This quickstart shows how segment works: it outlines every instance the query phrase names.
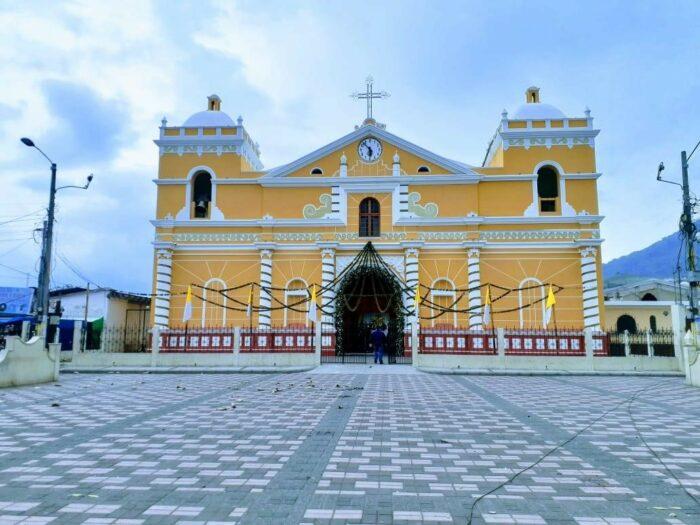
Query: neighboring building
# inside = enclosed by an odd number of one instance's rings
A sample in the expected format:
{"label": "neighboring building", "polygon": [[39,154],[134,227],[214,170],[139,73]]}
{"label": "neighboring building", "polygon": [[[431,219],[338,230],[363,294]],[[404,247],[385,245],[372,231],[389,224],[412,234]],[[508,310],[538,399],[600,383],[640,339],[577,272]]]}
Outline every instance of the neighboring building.
{"label": "neighboring building", "polygon": [[23,321],[33,321],[32,308],[34,301],[35,293],[35,289],[30,287],[0,287],[0,334],[20,334]]}
{"label": "neighboring building", "polygon": [[673,309],[678,303],[681,317],[685,317],[685,307],[679,304],[681,297],[685,298],[688,290],[688,284],[683,282],[680,288],[673,280],[648,278],[604,288],[605,306],[605,322],[603,328],[609,331],[622,332],[626,330],[631,333],[644,332],[648,330],[654,332],[673,329]]}
{"label": "neighboring building", "polygon": [[[254,305],[277,308],[253,315],[252,324],[260,327],[304,323],[304,314],[279,307],[299,300],[313,282],[326,285],[334,280],[370,240],[403,287],[414,290],[418,281],[433,289],[429,299],[438,304],[456,304],[461,309],[482,305],[484,292],[477,287],[486,283],[520,290],[499,301],[493,315],[495,326],[542,328],[546,282],[564,287],[557,295],[557,322],[560,326],[599,329],[603,306],[598,200],[595,140],[598,134],[589,110],[572,118],[553,106],[540,102],[538,87],[526,91],[526,103],[510,114],[504,110],[481,165],[470,165],[441,156],[388,131],[370,115],[351,132],[287,164],[264,170],[258,147],[239,118],[235,121],[220,109],[221,101],[215,94],[209,97],[207,110],[192,115],[181,126],[168,126],[164,118],[156,144],[160,151],[155,226],[153,290],[156,295],[152,322],[163,327],[181,325],[187,285],[204,285],[208,290],[195,289],[194,312],[190,323],[199,326],[248,326],[245,307],[250,289],[246,287],[221,295],[219,291],[252,282],[284,290],[256,293]],[[359,318],[380,308],[377,301],[354,301],[361,306],[350,313],[345,300],[336,302],[336,289],[320,297],[326,325],[332,324],[339,307],[348,318],[346,330]],[[422,322],[484,328],[480,309],[448,316]],[[426,119],[417,124],[421,135],[430,135]],[[421,315],[429,318],[432,309],[423,305]],[[411,306],[413,298],[405,292],[403,300]],[[468,295],[454,290],[472,288]]]}
{"label": "neighboring building", "polygon": [[605,301],[615,300],[634,301],[679,301],[681,297],[686,297],[688,292],[689,287],[687,283],[683,283],[679,287],[677,282],[671,279],[646,278],[611,287],[605,287],[604,292]]}
{"label": "neighboring building", "polygon": [[[141,351],[145,348],[150,308],[150,298],[121,292],[107,288],[88,289],[80,287],[70,287],[50,291],[50,309],[55,310],[56,304],[60,299],[62,313],[59,338],[63,351],[83,347],[88,350],[100,349],[110,351]],[[87,308],[87,325],[84,324]]]}
{"label": "neighboring building", "polygon": [[86,317],[85,312],[87,304],[87,322],[101,321],[104,327],[136,327],[145,325],[149,316],[150,299],[142,296],[123,293],[109,288],[102,288],[90,289],[88,294],[86,288],[78,287],[58,289],[50,291],[50,311],[54,310],[56,301],[61,300],[62,320],[84,321]]}

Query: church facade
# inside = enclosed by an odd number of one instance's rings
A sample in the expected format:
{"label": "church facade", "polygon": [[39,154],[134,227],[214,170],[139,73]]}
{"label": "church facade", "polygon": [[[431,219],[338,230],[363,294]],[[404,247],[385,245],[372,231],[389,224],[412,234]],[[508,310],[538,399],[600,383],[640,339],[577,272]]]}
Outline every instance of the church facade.
{"label": "church facade", "polygon": [[[235,121],[221,110],[221,99],[209,96],[207,110],[192,115],[180,126],[169,126],[164,118],[156,144],[159,150],[155,228],[152,323],[161,327],[181,326],[187,285],[202,286],[194,298],[191,325],[214,327],[254,326],[261,327],[306,325],[305,313],[283,306],[307,297],[313,282],[326,289],[319,297],[324,325],[332,325],[336,299],[331,284],[369,240],[406,289],[415,289],[418,283],[425,286],[427,302],[420,307],[421,325],[485,329],[482,313],[486,283],[513,290],[494,303],[491,323],[496,327],[542,329],[548,284],[557,286],[556,321],[560,327],[599,329],[603,306],[597,178],[595,142],[598,132],[588,109],[581,116],[567,117],[556,107],[540,102],[538,88],[529,88],[525,103],[510,115],[505,109],[481,164],[473,165],[441,156],[390,132],[369,115],[365,122],[346,135],[281,166],[265,170],[257,146],[239,118]],[[251,300],[249,287],[227,291],[228,298],[217,292],[252,282],[259,283],[253,302],[258,309],[250,319],[242,305]],[[406,292],[403,299],[408,306],[415,300]],[[434,305],[459,311],[439,312]]]}

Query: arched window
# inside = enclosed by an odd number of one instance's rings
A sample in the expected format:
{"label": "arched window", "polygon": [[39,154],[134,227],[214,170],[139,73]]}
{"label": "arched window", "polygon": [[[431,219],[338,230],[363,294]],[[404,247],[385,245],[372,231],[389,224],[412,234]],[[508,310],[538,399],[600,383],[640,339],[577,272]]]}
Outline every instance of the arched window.
{"label": "arched window", "polygon": [[195,218],[209,218],[210,214],[210,204],[212,200],[212,188],[211,175],[206,172],[199,172],[194,177],[192,182],[193,186],[192,196],[193,216]]}
{"label": "arched window", "polygon": [[316,167],[311,170],[311,175],[323,175],[323,170],[320,168]]}
{"label": "arched window", "polygon": [[213,278],[205,282],[202,292],[202,308],[201,323],[202,327],[223,327],[226,323],[226,306],[227,298],[219,292],[227,287],[224,281],[218,278]]}
{"label": "arched window", "polygon": [[[308,288],[306,282],[301,279],[292,279],[287,283],[285,293],[285,304],[289,308],[284,308],[284,319],[283,321],[285,326],[296,327],[307,326],[308,320],[306,313],[308,307],[308,303],[296,304],[308,297]],[[289,309],[290,305],[293,309]]]}
{"label": "arched window", "polygon": [[359,237],[380,237],[380,203],[374,198],[369,197],[362,200],[359,207]]}
{"label": "arched window", "polygon": [[656,317],[655,315],[651,315],[649,320],[650,328],[651,332],[656,333],[657,331],[657,322]]}
{"label": "arched window", "polygon": [[637,327],[635,319],[631,316],[626,314],[622,314],[617,320],[616,324],[616,328],[618,332],[623,332],[626,330],[630,333],[637,333]]}
{"label": "arched window", "polygon": [[656,296],[654,294],[650,293],[645,293],[643,297],[640,299],[643,301],[656,301],[658,300]]}
{"label": "arched window", "polygon": [[518,285],[520,289],[518,293],[519,303],[519,308],[520,328],[540,329],[543,328],[543,324],[545,312],[545,290],[541,281],[535,278],[527,278]]}
{"label": "arched window", "polygon": [[556,170],[550,166],[544,166],[537,171],[537,188],[539,200],[540,212],[557,212],[557,202],[559,195],[559,187],[558,174]]}
{"label": "arched window", "polygon": [[419,173],[430,173],[430,168],[427,166],[423,165],[419,167],[417,171]]}
{"label": "arched window", "polygon": [[[446,309],[453,309],[456,296],[455,288],[452,282],[445,278],[440,278],[433,283],[431,293],[431,302],[438,306],[432,308],[432,316],[436,316]],[[456,327],[457,323],[457,319],[456,312],[447,312],[432,320],[433,326],[443,326]]]}

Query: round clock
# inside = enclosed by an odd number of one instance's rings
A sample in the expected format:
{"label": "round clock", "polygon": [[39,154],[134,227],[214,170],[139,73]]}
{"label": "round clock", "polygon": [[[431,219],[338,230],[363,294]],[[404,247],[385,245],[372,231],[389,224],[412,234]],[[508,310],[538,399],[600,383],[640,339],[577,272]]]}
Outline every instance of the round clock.
{"label": "round clock", "polygon": [[358,147],[358,153],[361,159],[366,162],[374,162],[378,160],[382,153],[382,146],[379,140],[375,138],[370,137],[361,141]]}

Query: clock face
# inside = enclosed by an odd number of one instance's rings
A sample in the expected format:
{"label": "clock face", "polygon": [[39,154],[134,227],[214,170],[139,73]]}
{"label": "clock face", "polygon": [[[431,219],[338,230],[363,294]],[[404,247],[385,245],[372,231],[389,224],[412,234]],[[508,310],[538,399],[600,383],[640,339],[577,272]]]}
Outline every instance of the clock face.
{"label": "clock face", "polygon": [[358,147],[358,153],[361,159],[366,162],[374,162],[378,160],[382,153],[382,146],[380,142],[375,138],[370,137],[365,139],[361,141]]}

